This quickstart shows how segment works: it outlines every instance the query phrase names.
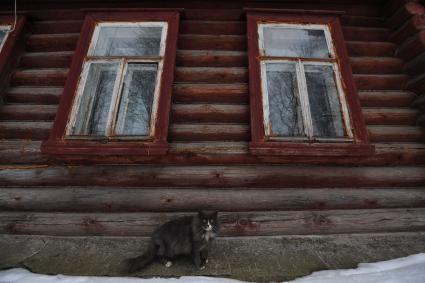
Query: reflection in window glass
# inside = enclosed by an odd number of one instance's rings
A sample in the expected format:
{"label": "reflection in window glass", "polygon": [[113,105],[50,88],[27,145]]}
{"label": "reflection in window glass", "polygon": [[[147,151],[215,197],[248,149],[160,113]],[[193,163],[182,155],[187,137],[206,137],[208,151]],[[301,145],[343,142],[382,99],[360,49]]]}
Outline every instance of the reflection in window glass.
{"label": "reflection in window glass", "polygon": [[128,65],[127,71],[125,75],[122,95],[119,108],[116,131],[116,135],[136,135],[145,136],[149,135],[153,99],[155,90],[157,73],[157,64],[133,64]]}
{"label": "reflection in window glass", "polygon": [[336,84],[334,78],[334,72],[332,66],[326,65],[304,65],[305,73],[312,119],[313,125],[313,135],[317,137],[344,137],[344,126]]}
{"label": "reflection in window glass", "polygon": [[162,31],[162,27],[145,27],[142,26],[138,27],[101,27],[93,56],[159,56]]}
{"label": "reflection in window glass", "polygon": [[324,30],[283,27],[265,27],[263,29],[264,52],[266,56],[296,57],[309,58],[330,58],[331,56],[329,52],[324,31]]}
{"label": "reflection in window glass", "polygon": [[295,64],[291,63],[266,63],[266,67],[267,87],[269,115],[269,131],[270,136],[299,136],[303,135],[303,130],[301,108],[299,102]]}
{"label": "reflection in window glass", "polygon": [[6,36],[8,32],[8,29],[3,29],[1,26],[0,29],[0,51],[4,43]]}
{"label": "reflection in window glass", "polygon": [[81,95],[79,107],[76,116],[77,118],[71,134],[78,135],[89,135],[106,136],[106,128],[109,111],[119,64],[118,62],[114,63],[90,63],[86,81],[83,91]]}

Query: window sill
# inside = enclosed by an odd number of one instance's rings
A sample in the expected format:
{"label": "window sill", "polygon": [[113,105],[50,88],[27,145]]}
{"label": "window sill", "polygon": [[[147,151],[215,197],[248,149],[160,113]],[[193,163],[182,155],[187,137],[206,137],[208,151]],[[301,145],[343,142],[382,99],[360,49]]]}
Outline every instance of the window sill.
{"label": "window sill", "polygon": [[255,155],[274,156],[308,156],[312,157],[317,156],[356,156],[368,156],[373,154],[375,150],[374,145],[367,144],[327,143],[301,143],[279,142],[269,142],[257,143],[251,142],[249,147],[251,154]]}
{"label": "window sill", "polygon": [[136,156],[152,156],[165,155],[168,150],[168,143],[164,142],[114,142],[84,141],[64,141],[58,142],[46,141],[41,146],[41,151],[43,154],[58,155],[64,155],[97,156],[113,155]]}

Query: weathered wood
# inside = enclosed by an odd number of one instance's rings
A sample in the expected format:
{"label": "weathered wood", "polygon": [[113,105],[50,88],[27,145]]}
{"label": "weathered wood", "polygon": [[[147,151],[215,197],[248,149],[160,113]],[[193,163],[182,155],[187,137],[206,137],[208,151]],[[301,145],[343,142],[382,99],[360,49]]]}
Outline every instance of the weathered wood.
{"label": "weathered wood", "polygon": [[215,51],[209,50],[205,51],[187,50],[181,50],[177,52],[176,62],[177,66],[194,67],[244,67],[248,65],[247,58],[247,53],[242,51]]}
{"label": "weathered wood", "polygon": [[347,40],[358,41],[386,41],[389,35],[389,30],[386,28],[366,27],[344,26],[343,27],[344,38]]}
{"label": "weathered wood", "polygon": [[177,67],[175,71],[175,76],[174,80],[178,83],[184,82],[195,83],[243,83],[248,81],[248,68],[238,68],[234,67],[232,68],[226,67],[228,68],[222,67],[223,68],[216,67],[212,68],[208,67]]}
{"label": "weathered wood", "polygon": [[[425,231],[425,209],[421,208],[414,209],[383,209],[308,211],[245,212],[234,213],[228,212],[222,212],[219,217],[222,223],[220,236],[242,236],[308,234],[364,233],[375,232]],[[95,235],[112,236],[148,236],[161,224],[175,217],[183,216],[188,214],[144,213],[116,213],[112,214],[90,213],[41,213],[19,212],[1,212],[0,217],[0,232],[10,234],[34,234],[64,236]]]}
{"label": "weathered wood", "polygon": [[368,126],[370,138],[372,142],[423,142],[425,139],[425,130],[420,127],[410,126]]}
{"label": "weathered wood", "polygon": [[53,104],[55,105],[59,103],[60,97],[62,93],[63,88],[53,87],[13,87],[8,89],[6,93],[7,97],[7,102],[14,103],[39,104]]}
{"label": "weathered wood", "polygon": [[46,9],[33,9],[30,11],[28,11],[28,13],[33,20],[38,21],[68,21],[83,20],[84,18],[85,12],[79,9],[54,9],[50,10]]}
{"label": "weathered wood", "polygon": [[420,74],[425,72],[425,52],[423,52],[423,53],[417,56],[410,61],[406,63],[404,67],[404,71],[411,75],[413,75]]}
{"label": "weathered wood", "polygon": [[421,94],[425,93],[425,73],[421,73],[423,74],[418,74],[418,75],[412,78],[408,81],[406,85],[407,89],[408,89],[419,94]]}
{"label": "weathered wood", "polygon": [[10,122],[0,121],[0,138],[7,139],[31,139],[36,140],[47,139],[51,130],[52,126],[52,122],[32,122],[28,121],[24,122]]}
{"label": "weathered wood", "polygon": [[394,31],[393,31],[389,37],[389,41],[390,40],[399,44],[403,43],[406,40],[421,30],[425,30],[425,15],[415,15],[400,27]]}
{"label": "weathered wood", "polygon": [[169,133],[170,139],[173,141],[244,141],[249,140],[250,133],[248,125],[244,124],[173,124],[170,126]]}
{"label": "weathered wood", "polygon": [[26,70],[19,70],[15,72],[12,78],[12,85],[17,86],[21,85],[26,86],[64,86],[68,73],[68,69],[28,69]]}
{"label": "weathered wood", "polygon": [[368,125],[414,125],[416,121],[418,114],[419,114],[417,110],[409,108],[363,108],[363,112],[365,120]]}
{"label": "weathered wood", "polygon": [[174,84],[173,89],[173,97],[175,102],[182,103],[248,103],[249,99],[248,94],[248,84]]}
{"label": "weathered wood", "polygon": [[379,17],[356,16],[350,15],[341,15],[340,19],[342,24],[342,25],[353,26],[375,27],[385,27],[385,23],[383,18]]}
{"label": "weathered wood", "polygon": [[186,9],[184,12],[183,17],[188,20],[214,21],[238,21],[244,19],[244,12],[240,9],[214,9],[214,13],[207,9]]}
{"label": "weathered wood", "polygon": [[53,120],[56,114],[57,106],[51,105],[5,105],[0,108],[0,120]]}
{"label": "weathered wood", "polygon": [[6,166],[0,169],[0,186],[95,186],[150,187],[200,187],[211,188],[260,187],[264,188],[289,187],[354,187],[425,186],[425,168],[421,166],[416,167],[408,166],[359,167],[351,166],[267,166],[260,165],[252,166],[161,166],[156,165],[136,166],[100,166],[50,166],[46,167]]}
{"label": "weathered wood", "polygon": [[393,55],[397,47],[394,43],[386,42],[374,42],[368,41],[370,42],[356,41],[346,41],[346,45],[349,56],[363,56],[380,57],[378,56],[385,57],[389,57]]}
{"label": "weathered wood", "polygon": [[32,52],[47,52],[51,51],[55,52],[60,51],[71,51],[75,50],[77,41],[79,37],[79,33],[73,33],[71,34],[38,34],[29,36],[27,43],[27,51]]}
{"label": "weathered wood", "polygon": [[48,157],[42,154],[41,155],[40,147],[41,143],[40,141],[26,140],[2,140],[0,143],[0,164],[46,164],[48,161]]}
{"label": "weathered wood", "polygon": [[239,50],[246,51],[246,36],[232,35],[179,35],[178,47],[179,49],[198,50]]}
{"label": "weathered wood", "polygon": [[198,21],[186,21],[181,21],[180,34],[205,34],[209,35],[213,34],[224,35],[237,35],[246,33],[246,23],[241,21],[206,21],[202,20]]}
{"label": "weathered wood", "polygon": [[[172,107],[171,121],[175,123],[176,122],[183,122],[190,123],[194,122],[217,123],[249,123],[249,107],[246,105],[235,105],[213,104],[177,104]],[[0,111],[0,119],[1,117],[1,109]]]}
{"label": "weathered wood", "polygon": [[361,103],[363,107],[409,107],[415,98],[417,96],[413,93],[408,91],[360,91],[358,94],[360,98]]}
{"label": "weathered wood", "polygon": [[389,17],[387,17],[386,23],[389,28],[394,29],[395,29],[401,26],[410,18],[414,15],[424,15],[425,11],[424,7],[417,1],[405,1],[408,3],[400,3],[399,6],[398,10],[397,10]]}
{"label": "weathered wood", "polygon": [[52,34],[75,33],[79,33],[81,29],[83,22],[82,20],[58,20],[54,21],[36,21],[32,23],[31,28],[32,32],[35,34]]}
{"label": "weathered wood", "polygon": [[357,188],[329,189],[234,189],[230,190],[218,189],[203,190],[198,188],[194,189],[138,188],[75,188],[45,187],[43,188],[1,188],[0,193],[0,210],[6,211],[69,212],[182,212],[190,210],[195,211],[205,209],[223,211],[252,211],[328,209],[354,209],[420,207],[425,207],[425,188],[373,188],[361,189]]}
{"label": "weathered wood", "polygon": [[69,68],[70,66],[73,53],[72,51],[64,51],[60,52],[54,52],[26,53],[21,57],[20,64],[20,68]]}
{"label": "weathered wood", "polygon": [[425,30],[423,30],[410,38],[403,43],[397,50],[395,53],[395,55],[402,58],[406,61],[410,61],[424,52],[425,52]]}
{"label": "weathered wood", "polygon": [[398,74],[402,73],[402,70],[404,62],[398,58],[388,57],[351,57],[350,61],[353,73],[358,74]]}
{"label": "weathered wood", "polygon": [[354,74],[354,78],[356,85],[359,90],[403,90],[407,81],[407,75],[397,75],[393,74],[389,75],[380,75]]}

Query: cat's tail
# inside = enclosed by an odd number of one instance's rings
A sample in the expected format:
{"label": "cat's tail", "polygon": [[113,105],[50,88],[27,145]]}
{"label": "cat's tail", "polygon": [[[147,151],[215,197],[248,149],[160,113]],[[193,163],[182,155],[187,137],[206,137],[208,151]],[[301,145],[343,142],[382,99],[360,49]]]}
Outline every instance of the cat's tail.
{"label": "cat's tail", "polygon": [[148,247],[148,248],[145,252],[145,253],[140,256],[133,258],[127,259],[126,262],[126,269],[128,273],[133,273],[139,271],[149,264],[155,259],[156,255],[156,249],[155,244],[151,242]]}

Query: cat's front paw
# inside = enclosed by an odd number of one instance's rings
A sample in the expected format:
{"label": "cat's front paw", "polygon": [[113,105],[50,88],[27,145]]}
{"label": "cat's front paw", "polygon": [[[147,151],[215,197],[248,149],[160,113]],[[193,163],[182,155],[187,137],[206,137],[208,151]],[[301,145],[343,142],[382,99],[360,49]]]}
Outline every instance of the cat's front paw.
{"label": "cat's front paw", "polygon": [[202,265],[198,267],[200,271],[201,270],[203,270],[207,267],[204,265]]}

